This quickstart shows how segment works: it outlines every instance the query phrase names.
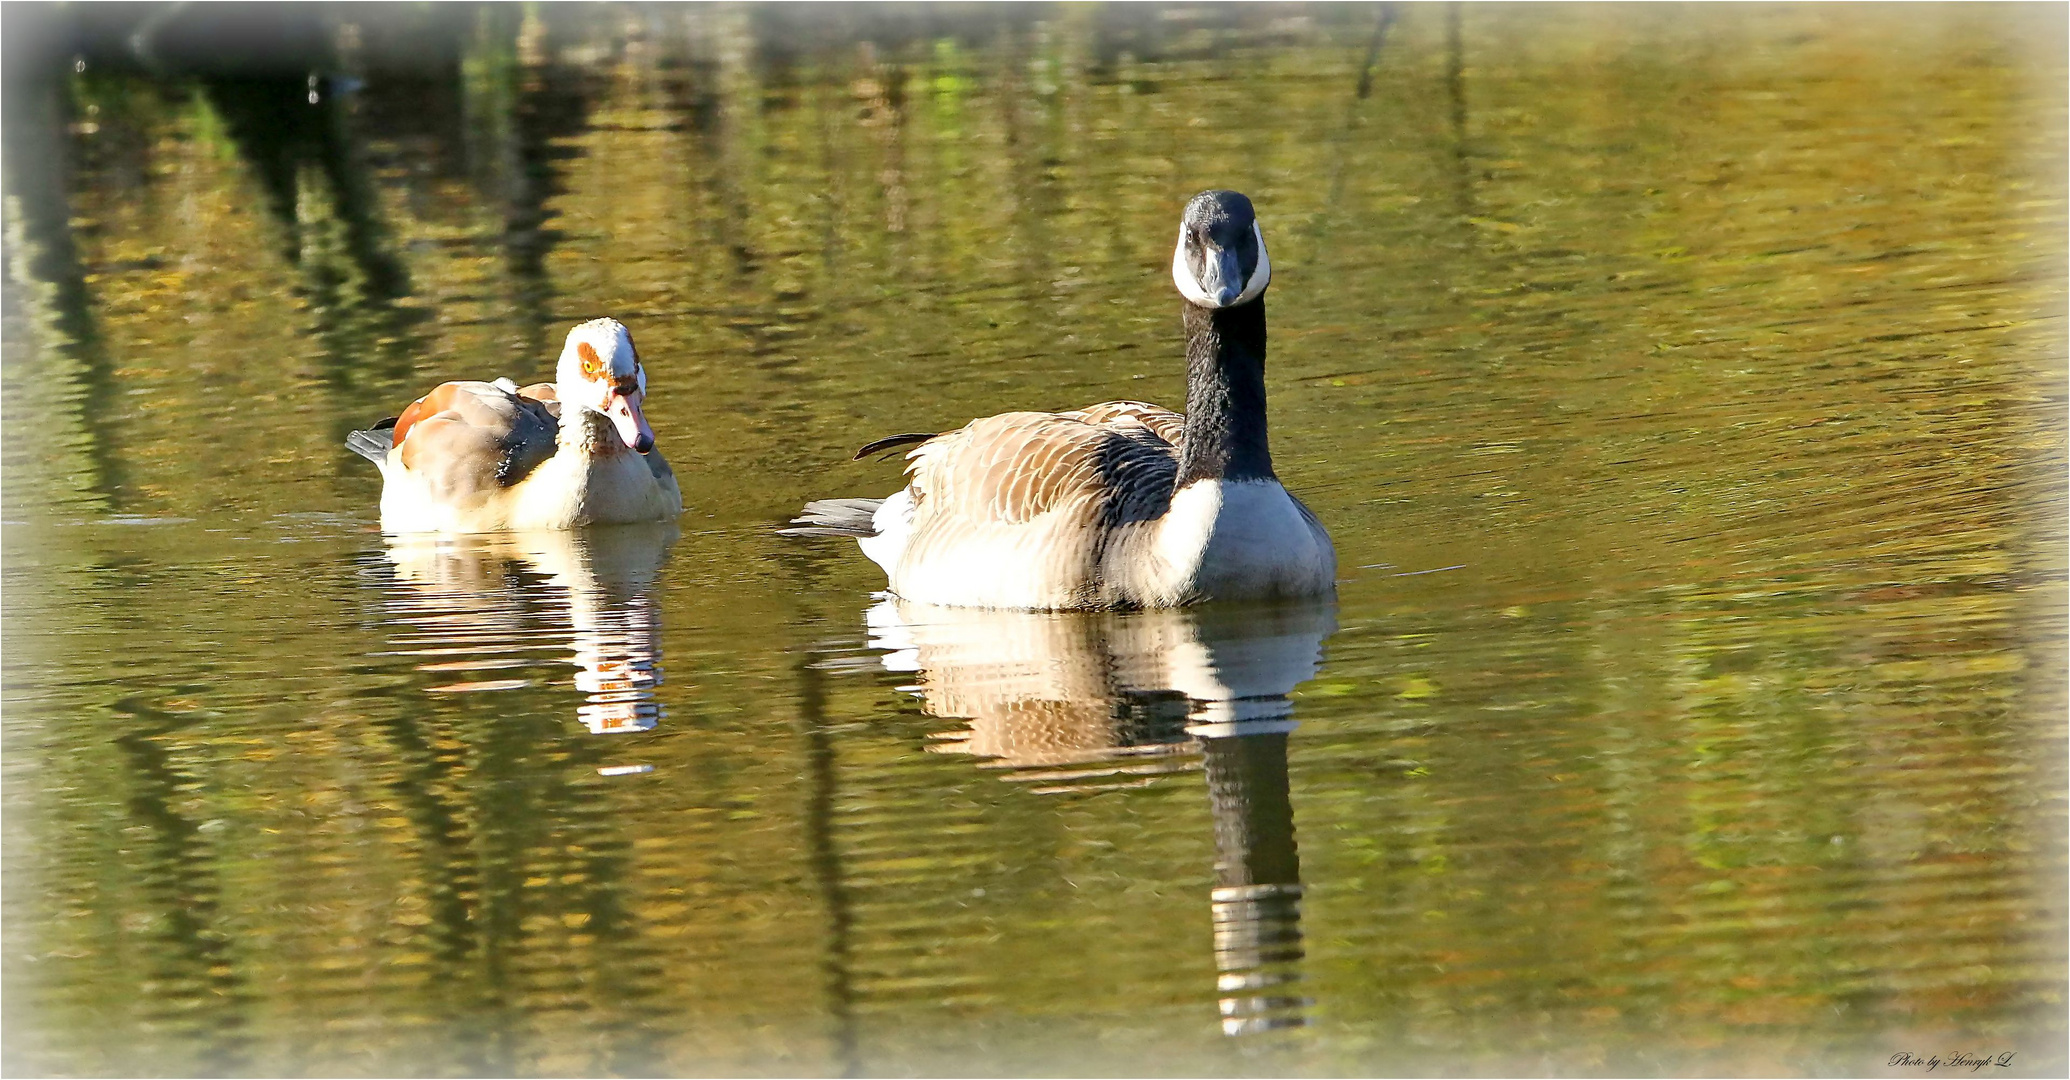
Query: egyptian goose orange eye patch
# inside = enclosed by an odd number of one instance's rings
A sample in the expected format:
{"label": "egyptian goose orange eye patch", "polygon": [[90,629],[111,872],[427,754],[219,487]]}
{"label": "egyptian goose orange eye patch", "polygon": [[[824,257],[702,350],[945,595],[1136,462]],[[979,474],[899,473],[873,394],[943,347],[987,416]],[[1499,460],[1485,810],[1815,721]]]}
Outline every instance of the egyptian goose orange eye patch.
{"label": "egyptian goose orange eye patch", "polygon": [[577,350],[581,363],[581,369],[584,376],[591,379],[601,379],[605,373],[605,364],[591,345],[586,342],[578,342]]}

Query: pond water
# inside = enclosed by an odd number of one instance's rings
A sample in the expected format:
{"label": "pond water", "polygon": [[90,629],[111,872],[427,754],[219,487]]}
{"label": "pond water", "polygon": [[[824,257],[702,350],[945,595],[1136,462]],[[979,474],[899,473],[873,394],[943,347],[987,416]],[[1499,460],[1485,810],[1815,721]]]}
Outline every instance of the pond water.
{"label": "pond water", "polygon": [[[10,1074],[1926,1073],[1892,1056],[2014,1055],[2000,1076],[2065,1068],[2064,13],[2056,7],[482,8],[260,13],[9,8],[5,349],[5,1056]],[[1169,243],[1186,197],[1214,185],[1253,197],[1274,259],[1269,377],[1277,469],[1336,537],[1337,603],[1083,617],[901,607],[851,543],[774,534],[807,498],[894,491],[898,462],[847,462],[860,443],[1008,409],[1185,399]],[[630,324],[650,373],[650,415],[689,504],[677,527],[439,542],[381,536],[377,476],[341,439],[448,377],[545,378],[569,324],[607,313]]]}

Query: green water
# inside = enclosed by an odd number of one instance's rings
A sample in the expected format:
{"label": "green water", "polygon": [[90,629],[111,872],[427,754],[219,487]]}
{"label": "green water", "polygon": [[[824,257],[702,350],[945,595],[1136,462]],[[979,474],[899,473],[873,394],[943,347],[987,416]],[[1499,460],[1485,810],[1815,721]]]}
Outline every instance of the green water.
{"label": "green water", "polygon": [[[11,1074],[1926,1073],[1891,1056],[2016,1055],[1992,1076],[2065,1068],[2065,67],[2061,8],[2025,7],[417,8],[310,23],[324,73],[125,60],[126,14],[7,9],[4,585],[5,1066]],[[1342,563],[1337,605],[1076,618],[899,610],[853,545],[773,535],[807,498],[894,491],[897,463],[847,463],[861,442],[1009,409],[1185,397],[1169,245],[1186,196],[1212,185],[1252,196],[1272,254],[1270,391],[1277,470],[1332,531]],[[677,530],[394,544],[377,533],[378,476],[341,439],[447,378],[545,378],[568,325],[604,313],[630,325],[650,373],[649,414],[686,494]]]}

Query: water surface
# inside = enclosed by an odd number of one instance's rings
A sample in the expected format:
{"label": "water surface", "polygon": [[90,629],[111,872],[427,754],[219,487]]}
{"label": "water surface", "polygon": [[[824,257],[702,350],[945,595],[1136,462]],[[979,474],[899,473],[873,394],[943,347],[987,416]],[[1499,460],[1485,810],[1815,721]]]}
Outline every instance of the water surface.
{"label": "water surface", "polygon": [[[1892,1054],[2015,1054],[2007,1075],[2064,1068],[2064,26],[2050,8],[1328,6],[1323,8],[427,9],[249,26],[279,63],[225,64],[206,8],[156,24],[146,64],[116,14],[7,14],[4,590],[6,1068],[23,1074],[1882,1073]],[[1006,409],[1184,398],[1168,244],[1186,196],[1216,185],[1254,198],[1274,257],[1269,382],[1277,468],[1337,538],[1337,604],[1098,616],[996,615],[901,607],[850,544],[773,535],[806,498],[893,491],[896,463],[846,463],[857,444]],[[650,372],[650,412],[689,504],[677,527],[439,542],[380,536],[377,475],[341,439],[448,377],[543,377],[569,324],[604,313],[629,323]]]}

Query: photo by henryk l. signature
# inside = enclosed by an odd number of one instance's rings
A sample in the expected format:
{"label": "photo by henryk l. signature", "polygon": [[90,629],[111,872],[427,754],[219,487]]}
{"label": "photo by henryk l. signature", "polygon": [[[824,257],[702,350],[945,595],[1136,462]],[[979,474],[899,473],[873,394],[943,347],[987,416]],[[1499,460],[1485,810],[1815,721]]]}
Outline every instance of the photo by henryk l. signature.
{"label": "photo by henryk l. signature", "polygon": [[1991,1055],[1979,1056],[1961,1052],[1951,1054],[1944,1058],[1939,1055],[1918,1056],[1907,1052],[1901,1052],[1891,1055],[1886,1067],[1917,1067],[1932,1072],[1942,1067],[1955,1068],[1967,1068],[1974,1072],[1987,1066],[2006,1068],[2011,1067],[2017,1052],[2007,1051]]}

